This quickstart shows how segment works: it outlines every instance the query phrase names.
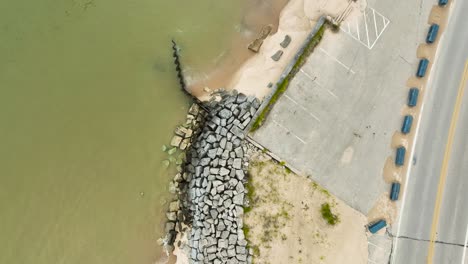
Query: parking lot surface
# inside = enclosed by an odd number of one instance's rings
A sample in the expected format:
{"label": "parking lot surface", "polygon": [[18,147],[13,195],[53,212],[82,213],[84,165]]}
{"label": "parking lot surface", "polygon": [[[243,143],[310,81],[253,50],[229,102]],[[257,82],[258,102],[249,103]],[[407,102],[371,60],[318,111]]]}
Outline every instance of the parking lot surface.
{"label": "parking lot surface", "polygon": [[395,155],[391,145],[392,137],[400,128],[403,118],[402,113],[409,87],[405,86],[408,78],[413,76],[418,62],[416,52],[418,44],[424,41],[427,30],[427,18],[433,2],[421,2],[391,1],[370,1],[361,17],[345,20],[337,33],[327,31],[321,42],[295,77],[287,90],[274,107],[263,126],[252,135],[253,139],[267,148],[298,170],[309,176],[352,207],[367,215],[374,206],[379,195],[389,191],[390,184],[383,179],[383,169],[386,159]]}

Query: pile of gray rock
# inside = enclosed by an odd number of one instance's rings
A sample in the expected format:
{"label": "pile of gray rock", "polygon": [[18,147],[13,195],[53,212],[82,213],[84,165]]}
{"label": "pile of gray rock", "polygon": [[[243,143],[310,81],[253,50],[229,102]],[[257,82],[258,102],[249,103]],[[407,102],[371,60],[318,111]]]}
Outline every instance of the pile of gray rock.
{"label": "pile of gray rock", "polygon": [[170,145],[177,148],[181,150],[185,150],[190,146],[192,138],[194,132],[198,130],[203,118],[204,118],[204,113],[202,109],[195,103],[189,108],[185,124],[181,125],[176,128],[174,132],[175,134],[172,139]]}
{"label": "pile of gray rock", "polygon": [[208,111],[203,125],[187,152],[187,161],[185,167],[188,180],[188,194],[182,204],[190,212],[192,229],[189,238],[189,257],[192,263],[251,263],[251,255],[247,249],[247,243],[243,230],[243,207],[247,201],[245,188],[247,163],[246,148],[244,143],[245,131],[260,104],[258,99],[241,94],[233,93],[222,93],[217,101],[212,101],[207,105]]}
{"label": "pile of gray rock", "polygon": [[174,134],[169,147],[163,146],[162,150],[168,154],[168,159],[162,162],[167,167],[175,163],[177,172],[173,179],[169,184],[169,192],[176,195],[175,200],[169,203],[169,207],[166,216],[167,220],[165,226],[165,237],[160,239],[160,243],[168,255],[173,251],[177,233],[184,231],[182,225],[191,220],[189,209],[181,204],[187,196],[189,183],[191,179],[191,175],[185,171],[186,167],[186,152],[191,146],[192,142],[198,135],[203,125],[206,113],[196,102],[189,108],[185,123],[176,127]]}

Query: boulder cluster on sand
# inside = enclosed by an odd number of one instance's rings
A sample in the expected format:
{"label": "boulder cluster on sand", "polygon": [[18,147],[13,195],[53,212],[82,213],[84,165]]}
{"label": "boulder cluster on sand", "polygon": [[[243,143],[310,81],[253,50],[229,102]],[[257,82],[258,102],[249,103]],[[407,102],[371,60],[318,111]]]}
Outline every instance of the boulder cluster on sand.
{"label": "boulder cluster on sand", "polygon": [[249,97],[243,94],[225,93],[220,96],[219,101],[212,101],[207,105],[208,111],[202,127],[187,153],[186,171],[189,179],[188,194],[182,206],[187,208],[191,217],[191,232],[189,236],[189,257],[192,263],[251,263],[251,256],[247,249],[247,242],[244,237],[242,216],[246,193],[245,189],[247,161],[246,148],[243,142],[245,135],[244,131],[248,126],[260,103],[255,97]]}
{"label": "boulder cluster on sand", "polygon": [[264,40],[268,37],[273,30],[273,26],[271,25],[267,25],[263,27],[262,26],[261,32],[260,32],[258,37],[248,45],[248,49],[256,53],[258,53],[262,45]]}

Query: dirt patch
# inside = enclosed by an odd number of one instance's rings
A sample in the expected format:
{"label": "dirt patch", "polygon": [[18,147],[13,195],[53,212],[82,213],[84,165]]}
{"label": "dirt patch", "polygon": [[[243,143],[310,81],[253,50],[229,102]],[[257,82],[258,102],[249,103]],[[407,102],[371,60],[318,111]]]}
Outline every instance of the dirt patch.
{"label": "dirt patch", "polygon": [[[256,153],[251,160],[249,174],[249,184],[248,188],[251,201],[251,207],[246,209],[244,220],[246,234],[254,254],[254,263],[347,263],[354,264],[367,263],[367,239],[365,231],[366,217],[343,203],[315,183],[305,177],[294,174],[280,163],[276,163],[263,153]],[[332,214],[337,216],[336,225],[329,225],[330,215],[323,217],[324,207],[327,203]]]}

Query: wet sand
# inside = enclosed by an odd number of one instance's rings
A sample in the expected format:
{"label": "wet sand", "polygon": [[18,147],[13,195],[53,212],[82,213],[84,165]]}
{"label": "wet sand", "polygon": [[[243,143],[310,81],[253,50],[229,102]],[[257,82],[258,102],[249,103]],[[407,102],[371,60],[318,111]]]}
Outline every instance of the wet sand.
{"label": "wet sand", "polygon": [[240,22],[238,27],[239,33],[233,36],[230,47],[222,54],[217,59],[216,67],[210,70],[206,73],[188,73],[188,89],[196,97],[201,98],[208,94],[204,89],[214,90],[227,87],[232,77],[241,66],[250,58],[256,54],[246,48],[259,34],[263,26],[272,25],[273,29],[270,34],[274,34],[278,28],[280,13],[290,0],[254,0],[249,3],[245,10],[245,14]]}

